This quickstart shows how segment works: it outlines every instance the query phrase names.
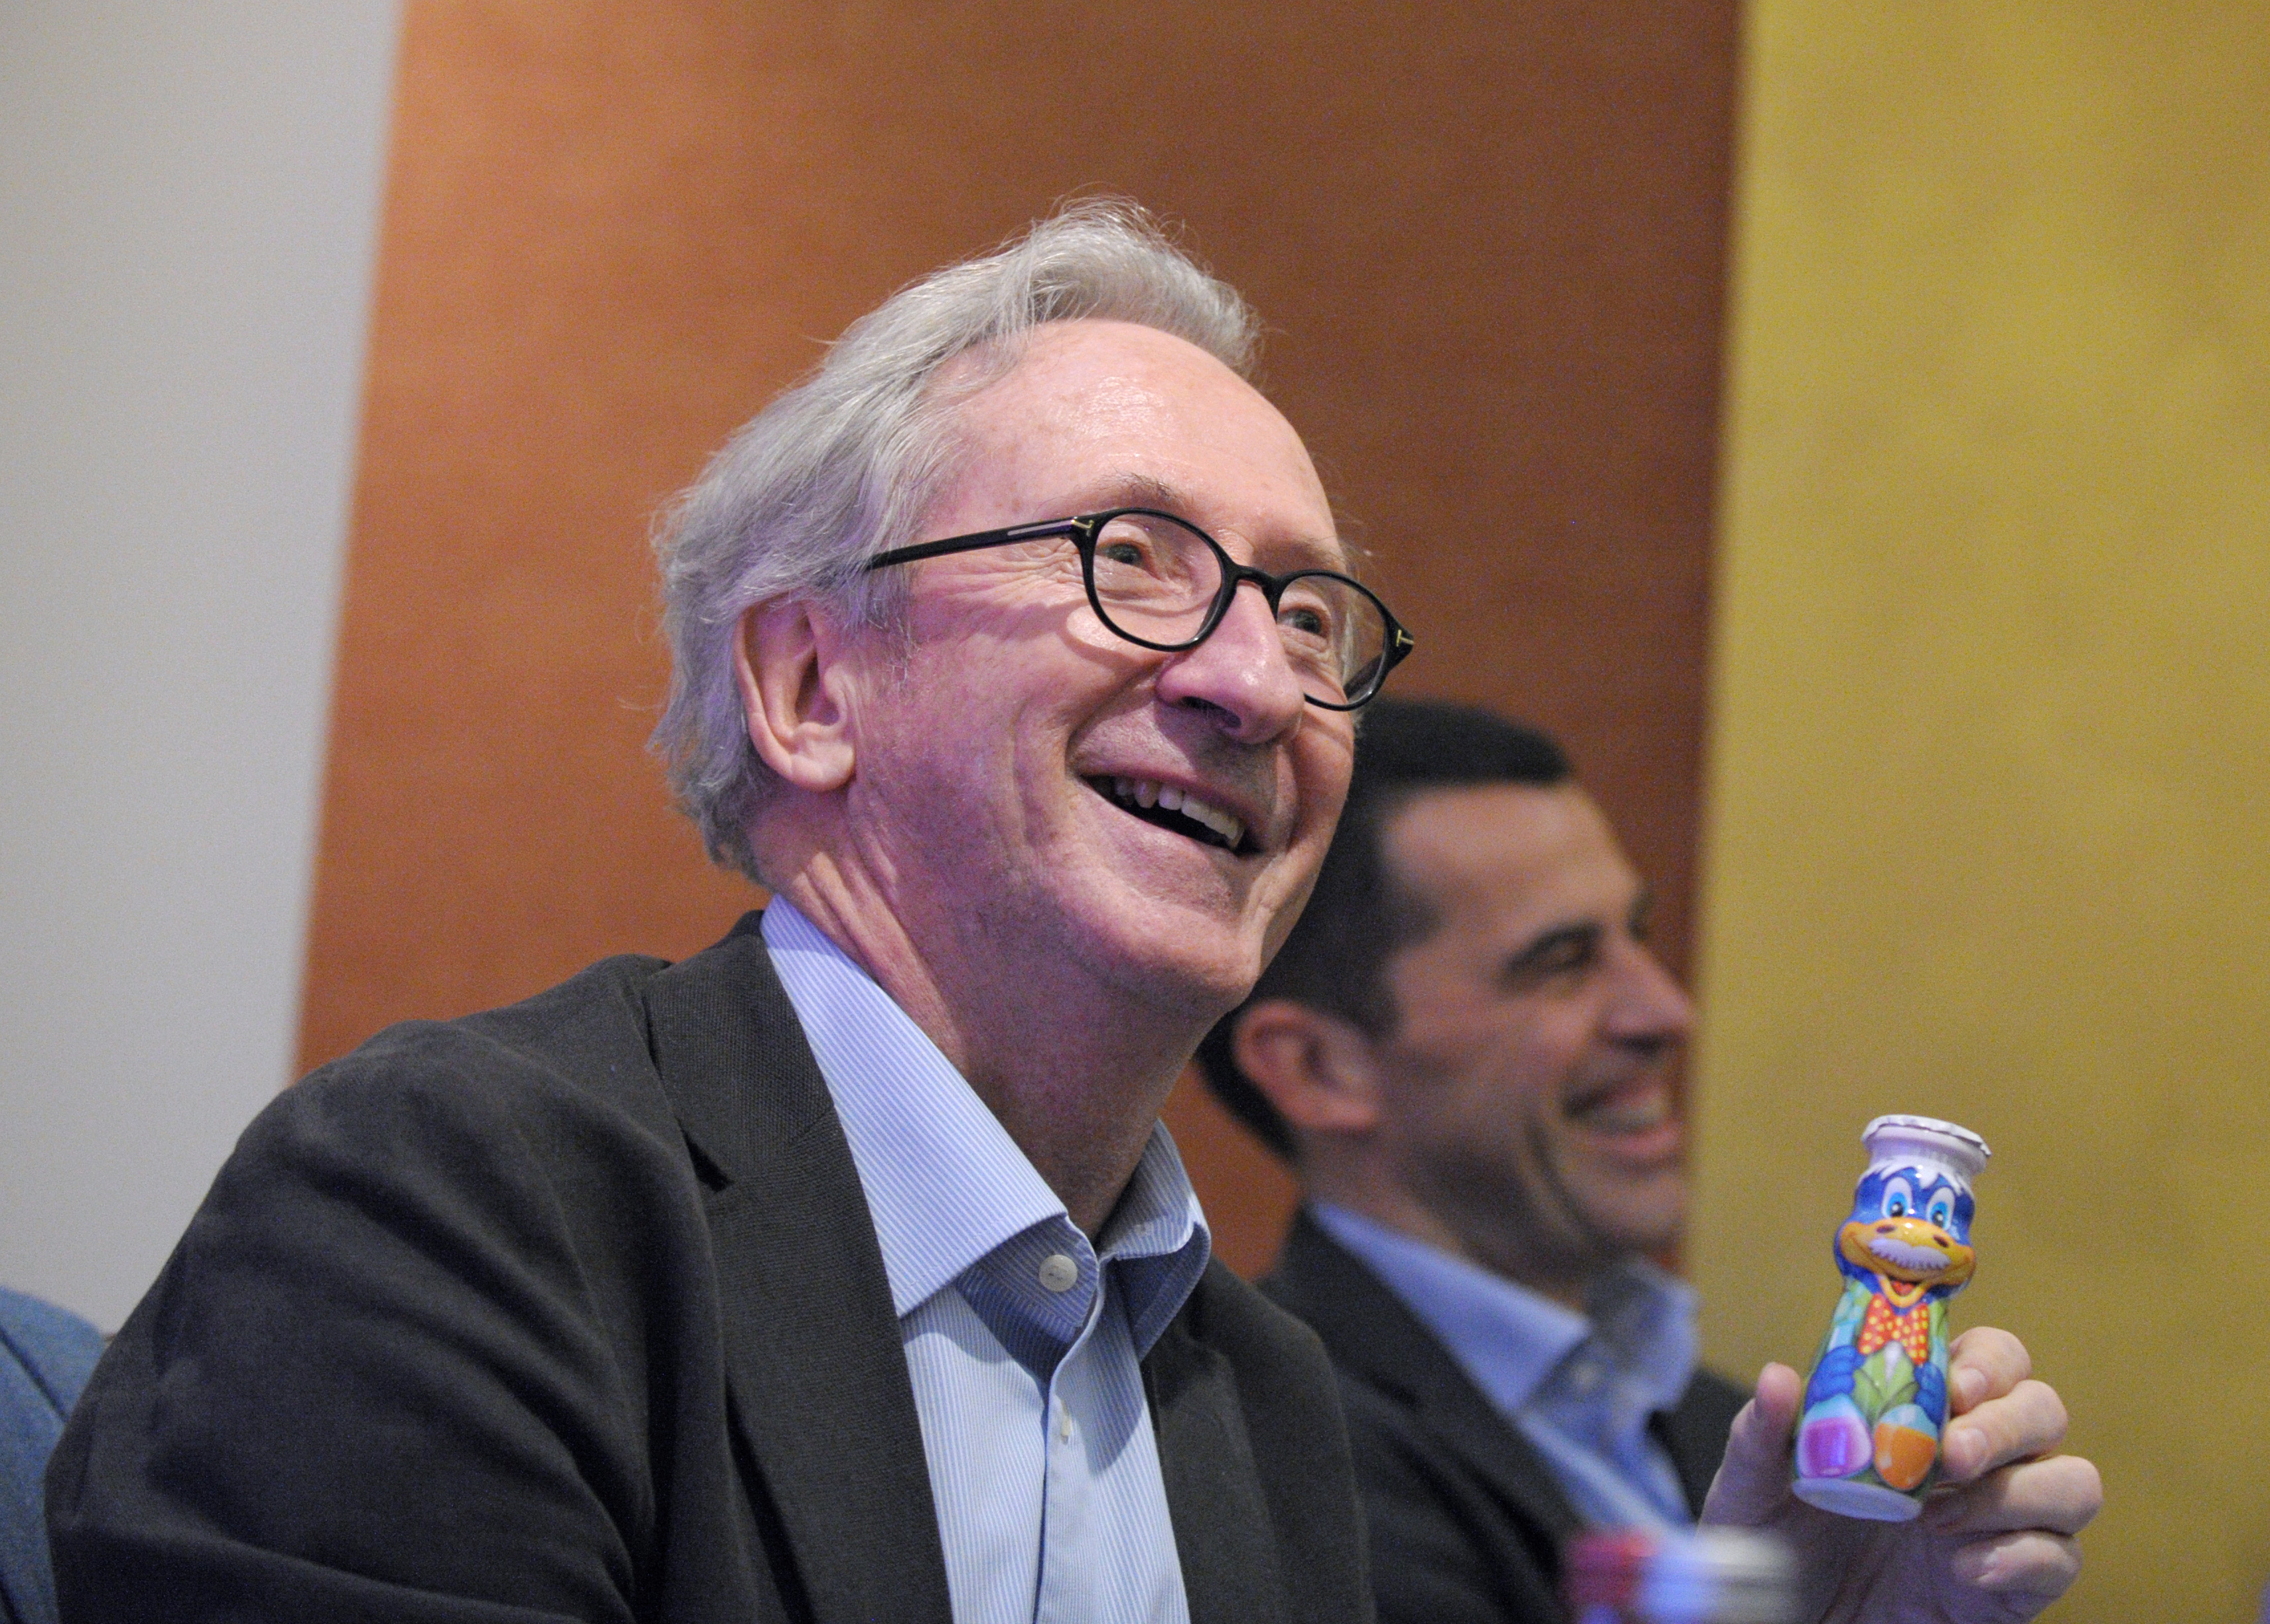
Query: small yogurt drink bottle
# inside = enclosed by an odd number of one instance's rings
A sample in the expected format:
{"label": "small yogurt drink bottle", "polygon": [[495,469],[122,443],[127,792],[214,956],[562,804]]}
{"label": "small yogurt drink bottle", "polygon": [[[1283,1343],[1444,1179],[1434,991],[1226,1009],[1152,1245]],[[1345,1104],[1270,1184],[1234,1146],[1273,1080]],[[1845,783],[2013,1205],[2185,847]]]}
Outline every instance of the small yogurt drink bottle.
{"label": "small yogurt drink bottle", "polygon": [[1794,1493],[1807,1503],[1835,1513],[1883,1522],[1916,1517],[1937,1466],[1947,1412],[1947,1300],[1969,1281],[1974,1271],[1972,1182],[1991,1153],[1980,1136],[1954,1123],[1918,1116],[1886,1116],[1873,1120],[1863,1132],[1869,1164],[1857,1187],[1851,1215],[1836,1232],[1832,1250],[1845,1285],[1806,1383],[1795,1446]]}

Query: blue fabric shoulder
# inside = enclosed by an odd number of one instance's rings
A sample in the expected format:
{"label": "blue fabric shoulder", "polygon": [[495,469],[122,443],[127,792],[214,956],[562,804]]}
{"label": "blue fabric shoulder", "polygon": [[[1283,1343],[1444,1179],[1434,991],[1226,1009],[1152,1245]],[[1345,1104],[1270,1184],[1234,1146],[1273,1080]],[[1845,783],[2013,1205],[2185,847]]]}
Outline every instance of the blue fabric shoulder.
{"label": "blue fabric shoulder", "polygon": [[94,1328],[70,1313],[20,1294],[0,1288],[0,1606],[11,1624],[53,1624],[56,1613],[42,1508],[44,1468],[65,1420],[104,1349],[103,1339]]}

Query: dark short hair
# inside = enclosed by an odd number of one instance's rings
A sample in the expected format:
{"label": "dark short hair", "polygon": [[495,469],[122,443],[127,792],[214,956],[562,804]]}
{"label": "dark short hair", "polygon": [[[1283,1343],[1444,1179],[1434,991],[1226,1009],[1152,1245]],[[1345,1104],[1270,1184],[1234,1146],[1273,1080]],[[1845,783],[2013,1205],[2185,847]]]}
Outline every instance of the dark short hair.
{"label": "dark short hair", "polygon": [[1381,835],[1387,820],[1413,797],[1430,790],[1501,782],[1549,789],[1570,780],[1569,760],[1554,738],[1483,709],[1435,701],[1381,698],[1361,714],[1348,798],[1311,897],[1289,937],[1246,1001],[1212,1028],[1197,1052],[1208,1086],[1226,1108],[1281,1156],[1291,1157],[1294,1147],[1289,1126],[1234,1061],[1233,1034],[1248,1008],[1264,999],[1288,999],[1344,1019],[1375,1038],[1391,1034],[1397,1017],[1382,975],[1394,953],[1435,928],[1427,909],[1400,886],[1385,863]]}

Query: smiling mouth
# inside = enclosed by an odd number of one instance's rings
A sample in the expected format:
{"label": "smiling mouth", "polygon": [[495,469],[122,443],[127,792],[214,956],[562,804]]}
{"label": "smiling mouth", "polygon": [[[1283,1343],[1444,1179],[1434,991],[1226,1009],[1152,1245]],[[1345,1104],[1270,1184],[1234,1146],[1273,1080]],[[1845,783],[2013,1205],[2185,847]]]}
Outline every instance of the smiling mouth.
{"label": "smiling mouth", "polygon": [[1673,1124],[1678,1116],[1669,1087],[1651,1079],[1592,1091],[1564,1105],[1567,1119],[1587,1132],[1614,1138],[1653,1134]]}
{"label": "smiling mouth", "polygon": [[1144,779],[1090,777],[1082,781],[1121,811],[1146,823],[1237,856],[1249,855],[1258,849],[1248,837],[1244,824],[1237,816],[1177,787]]}

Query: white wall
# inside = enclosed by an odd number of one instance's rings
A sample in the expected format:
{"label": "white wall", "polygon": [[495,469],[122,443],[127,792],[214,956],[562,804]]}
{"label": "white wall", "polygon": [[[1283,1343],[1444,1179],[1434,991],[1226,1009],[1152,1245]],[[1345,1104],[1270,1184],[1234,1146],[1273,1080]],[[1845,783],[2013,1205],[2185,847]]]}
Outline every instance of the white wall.
{"label": "white wall", "polygon": [[395,0],[182,5],[154,0],[0,0],[0,1281],[62,1301],[111,1330],[145,1288],[243,1123],[288,1079],[398,12]]}

